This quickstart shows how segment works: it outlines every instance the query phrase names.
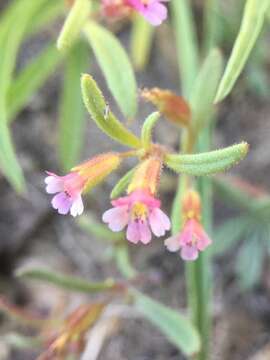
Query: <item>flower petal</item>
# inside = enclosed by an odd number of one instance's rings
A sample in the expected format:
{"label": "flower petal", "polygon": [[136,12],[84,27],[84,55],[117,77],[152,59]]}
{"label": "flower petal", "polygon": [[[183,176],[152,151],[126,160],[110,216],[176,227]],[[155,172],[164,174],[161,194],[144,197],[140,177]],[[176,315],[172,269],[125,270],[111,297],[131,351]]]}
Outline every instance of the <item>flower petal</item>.
{"label": "flower petal", "polygon": [[162,236],[165,234],[166,230],[169,230],[171,226],[170,221],[168,217],[163,211],[158,208],[156,208],[152,210],[149,216],[149,222],[153,233],[157,236]]}
{"label": "flower petal", "polygon": [[127,233],[126,235],[128,240],[133,243],[137,244],[140,240],[140,231],[138,222],[132,221],[130,222],[129,223],[127,229]]}
{"label": "flower petal", "polygon": [[120,206],[118,207],[112,208],[108,210],[104,213],[102,218],[103,222],[108,223],[109,228],[113,231],[116,232],[120,231],[124,229],[128,222],[128,207],[126,206]]}
{"label": "flower petal", "polygon": [[68,213],[72,205],[72,201],[70,197],[68,197],[65,193],[61,192],[53,197],[52,201],[51,201],[53,208],[58,210],[58,213],[64,215]]}
{"label": "flower petal", "polygon": [[175,252],[179,250],[181,246],[180,243],[179,238],[179,234],[170,237],[166,239],[164,243],[168,251],[173,252]]}
{"label": "flower petal", "polygon": [[70,214],[74,217],[78,216],[76,215],[81,215],[83,213],[84,207],[82,199],[83,198],[79,195],[80,196],[76,196],[78,197],[74,199],[72,205],[70,209]]}
{"label": "flower petal", "polygon": [[212,241],[208,235],[205,231],[203,227],[202,228],[201,224],[199,229],[195,229],[195,235],[197,239],[197,246],[200,251],[202,251],[209,246],[212,242]]}
{"label": "flower petal", "polygon": [[139,11],[145,18],[148,21],[154,26],[157,26],[161,24],[167,17],[167,9],[163,4],[156,2],[152,2],[154,3],[149,4],[149,6],[142,10],[139,10]]}
{"label": "flower petal", "polygon": [[148,223],[145,221],[138,223],[140,235],[140,240],[143,244],[147,244],[151,242],[152,236]]}
{"label": "flower petal", "polygon": [[181,250],[180,254],[183,260],[189,261],[193,261],[197,259],[198,257],[198,251],[197,247],[193,246],[183,246]]}
{"label": "flower petal", "polygon": [[45,182],[47,183],[46,190],[47,193],[52,194],[63,191],[63,181],[59,178],[51,176],[49,176],[45,178]]}

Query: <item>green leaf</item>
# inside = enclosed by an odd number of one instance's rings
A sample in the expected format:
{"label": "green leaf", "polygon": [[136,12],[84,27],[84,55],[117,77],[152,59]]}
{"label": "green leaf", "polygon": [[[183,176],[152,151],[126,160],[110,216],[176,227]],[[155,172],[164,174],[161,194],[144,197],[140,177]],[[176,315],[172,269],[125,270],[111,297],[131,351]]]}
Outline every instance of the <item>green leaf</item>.
{"label": "green leaf", "polygon": [[[62,15],[64,14],[66,8],[65,4],[65,0],[56,0],[58,1],[44,0],[46,1],[42,3],[40,7],[35,13],[32,19],[31,23],[28,24],[26,31],[26,36],[30,36],[44,30]],[[29,0],[24,0],[25,2],[29,2]]]}
{"label": "green leaf", "polygon": [[70,11],[61,31],[57,41],[57,48],[60,50],[67,50],[74,43],[83,27],[86,21],[89,16],[91,7],[90,6],[90,0],[75,0],[75,1]]}
{"label": "green leaf", "polygon": [[91,214],[87,214],[79,217],[77,221],[78,225],[91,236],[94,236],[100,239],[105,240],[112,242],[116,242],[122,239],[123,237],[121,233],[115,233],[109,230],[107,226],[96,221]]}
{"label": "green leaf", "polygon": [[202,128],[208,124],[212,117],[213,111],[213,105],[216,92],[223,68],[223,61],[221,53],[218,49],[213,49],[209,54],[202,66],[194,84],[191,94],[190,99],[190,103],[192,111],[192,125],[194,129],[198,132]]}
{"label": "green leaf", "polygon": [[204,34],[203,38],[204,44],[203,43],[204,51],[205,53],[209,53],[207,52],[218,45],[220,39],[221,27],[221,7],[218,0],[205,0],[204,5]]}
{"label": "green leaf", "polygon": [[228,251],[234,246],[242,239],[244,235],[247,231],[250,224],[250,217],[239,217],[228,220],[224,223],[215,229],[214,234],[214,242],[212,246],[211,245],[211,250],[216,257],[222,255]]}
{"label": "green leaf", "polygon": [[255,44],[263,27],[267,9],[270,7],[270,0],[247,0],[241,25],[241,27],[236,40],[230,57],[216,95],[215,103],[219,102],[225,98],[229,94],[242,71]]}
{"label": "green leaf", "polygon": [[213,179],[213,184],[215,189],[217,193],[222,199],[224,201],[230,206],[237,206],[237,207],[245,210],[251,212],[254,207],[255,203],[255,199],[251,196],[249,195],[238,186],[233,185],[233,184],[232,180],[231,182],[227,180],[220,178],[217,178]]}
{"label": "green leaf", "polygon": [[22,171],[16,157],[9,130],[7,123],[8,118],[7,109],[7,95],[12,78],[12,74],[16,64],[16,59],[19,48],[28,25],[32,18],[36,10],[44,0],[38,0],[34,2],[26,2],[21,1],[12,7],[1,26],[0,33],[0,117],[0,165],[3,172],[13,187],[19,192],[24,191],[25,187],[24,179]]}
{"label": "green leaf", "polygon": [[89,282],[77,277],[64,275],[59,273],[44,269],[39,269],[33,268],[31,269],[21,269],[17,270],[15,275],[20,278],[31,279],[40,281],[48,283],[67,290],[85,293],[93,293],[106,291],[115,289],[116,285],[115,280],[109,279],[104,282]]}
{"label": "green leaf", "polygon": [[142,145],[144,149],[148,149],[151,146],[152,142],[152,134],[153,128],[156,124],[160,117],[160,113],[158,112],[154,112],[147,117],[144,123],[142,128],[141,135]]}
{"label": "green leaf", "polygon": [[124,115],[128,117],[134,117],[137,110],[137,87],[134,73],[126,52],[119,41],[112,33],[101,26],[93,22],[88,22],[84,28],[84,32],[94,52],[100,67],[106,80],[108,86],[111,92]]}
{"label": "green leaf", "polygon": [[110,195],[111,199],[117,198],[120,195],[125,191],[129,184],[134,173],[135,169],[133,168],[124,175],[117,183],[112,190]]}
{"label": "green leaf", "polygon": [[149,24],[142,16],[138,14],[134,14],[132,30],[131,35],[131,56],[135,69],[139,70],[143,70],[147,64],[149,59],[150,52],[153,40],[154,31],[154,27]]}
{"label": "green leaf", "polygon": [[62,58],[56,48],[54,44],[49,44],[46,48],[27,65],[15,78],[10,85],[7,96],[7,102],[8,120],[12,121],[16,116],[23,108],[36,91],[40,88],[55,70],[59,64]]}
{"label": "green leaf", "polygon": [[134,292],[134,305],[137,310],[142,313],[142,315],[154,325],[166,336],[168,340],[180,349],[184,354],[188,356],[192,356],[200,350],[200,341],[199,336],[197,332],[189,320],[183,316],[177,311],[173,310],[166,306],[138,292]]}
{"label": "green leaf", "polygon": [[243,245],[238,254],[236,261],[236,271],[239,277],[239,281],[241,289],[244,290],[250,289],[252,287],[259,281],[261,275],[264,256],[265,252],[264,253],[264,248],[260,242],[260,237],[258,233],[254,233],[252,237],[246,240]]}
{"label": "green leaf", "polygon": [[190,0],[171,0],[170,2],[172,10],[173,24],[176,40],[177,57],[178,59],[179,67],[181,78],[181,83],[183,91],[183,96],[188,99],[193,85],[198,72],[199,62],[199,49],[198,42],[196,37],[196,33],[195,22],[193,17],[191,5]]}
{"label": "green leaf", "polygon": [[168,167],[175,171],[179,173],[184,173],[195,176],[209,175],[224,171],[235,165],[246,156],[249,147],[247,143],[244,142],[219,150],[191,155],[182,155],[170,154],[166,156],[165,162]]}
{"label": "green leaf", "polygon": [[89,64],[89,50],[85,43],[81,42],[77,42],[70,50],[67,55],[60,103],[60,121],[59,144],[59,150],[60,162],[63,169],[67,171],[73,167],[78,161],[81,150],[83,146],[83,142],[85,126],[85,110],[80,91],[80,76],[87,68]]}
{"label": "green leaf", "polygon": [[82,92],[84,103],[93,120],[94,120],[99,128],[106,134],[113,139],[125,145],[135,148],[141,147],[141,141],[126,128],[114,115],[108,108],[108,106],[105,101],[102,93],[98,86],[94,80],[91,76],[87,74],[83,74],[81,80],[81,84]]}

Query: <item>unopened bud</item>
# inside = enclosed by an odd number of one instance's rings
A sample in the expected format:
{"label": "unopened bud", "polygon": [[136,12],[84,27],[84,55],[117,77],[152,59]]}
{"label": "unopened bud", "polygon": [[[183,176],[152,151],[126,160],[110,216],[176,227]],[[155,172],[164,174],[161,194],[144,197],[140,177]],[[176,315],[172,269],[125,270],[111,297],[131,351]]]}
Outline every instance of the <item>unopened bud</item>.
{"label": "unopened bud", "polygon": [[176,124],[184,126],[188,126],[191,116],[191,111],[189,106],[185,100],[181,97],[168,90],[164,90],[159,88],[154,88],[150,89],[144,89],[141,94],[144,99],[154,104],[157,108],[160,113],[164,115],[167,119]]}

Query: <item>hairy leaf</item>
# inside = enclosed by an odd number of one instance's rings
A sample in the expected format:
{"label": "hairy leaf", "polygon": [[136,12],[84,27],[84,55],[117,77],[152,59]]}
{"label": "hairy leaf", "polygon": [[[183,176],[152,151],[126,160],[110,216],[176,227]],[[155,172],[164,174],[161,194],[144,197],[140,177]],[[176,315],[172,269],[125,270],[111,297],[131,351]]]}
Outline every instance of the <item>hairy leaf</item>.
{"label": "hairy leaf", "polygon": [[94,120],[99,128],[110,137],[115,140],[125,145],[135,148],[139,148],[141,145],[141,141],[126,128],[114,115],[109,109],[105,101],[102,93],[98,86],[94,80],[90,75],[83,74],[81,80],[81,84],[82,92],[84,103],[93,120]]}
{"label": "hairy leaf", "polygon": [[232,166],[237,164],[241,160],[245,157],[248,151],[248,144],[244,142],[239,144],[238,144],[219,150],[191,155],[178,155],[170,154],[166,156],[165,162],[168,167],[175,171],[179,173],[184,173],[196,176],[209,175],[224,171],[228,169]]}
{"label": "hairy leaf", "polygon": [[142,146],[146,149],[148,149],[150,146],[152,142],[152,132],[155,125],[159,119],[160,117],[160,113],[158,112],[154,112],[147,117],[143,125],[141,133]]}

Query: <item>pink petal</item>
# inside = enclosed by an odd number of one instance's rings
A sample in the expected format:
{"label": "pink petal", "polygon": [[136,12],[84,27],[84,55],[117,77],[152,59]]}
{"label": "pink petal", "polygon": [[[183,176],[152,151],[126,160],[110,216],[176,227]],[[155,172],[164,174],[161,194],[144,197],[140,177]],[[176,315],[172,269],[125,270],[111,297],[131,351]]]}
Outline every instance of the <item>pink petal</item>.
{"label": "pink petal", "polygon": [[147,244],[150,243],[151,239],[152,239],[152,235],[148,223],[144,221],[145,222],[140,222],[138,223],[140,235],[140,240],[143,244]]}
{"label": "pink petal", "polygon": [[63,191],[63,182],[60,177],[54,176],[49,176],[44,179],[46,180],[44,180],[47,185],[46,188],[46,192],[50,194],[52,194]]}
{"label": "pink petal", "polygon": [[153,233],[157,236],[162,236],[165,234],[166,230],[169,230],[171,225],[168,217],[163,211],[158,208],[156,208],[152,210],[149,216],[149,222]]}
{"label": "pink petal", "polygon": [[127,230],[127,234],[126,235],[128,240],[133,243],[137,244],[140,240],[140,230],[138,222],[132,221],[128,224]]}
{"label": "pink petal", "polygon": [[168,251],[173,252],[175,252],[179,250],[181,246],[179,240],[179,234],[177,235],[172,236],[167,239],[166,239],[164,243]]}
{"label": "pink petal", "polygon": [[198,249],[194,246],[183,246],[181,250],[180,254],[183,260],[190,261],[196,260],[198,257]]}
{"label": "pink petal", "polygon": [[149,4],[149,6],[142,10],[143,9],[138,10],[145,18],[148,21],[154,26],[157,26],[161,24],[167,17],[167,8],[163,4],[156,2],[152,2],[154,3]]}
{"label": "pink petal", "polygon": [[200,226],[200,231],[198,232],[197,228],[195,231],[195,236],[196,236],[198,240],[197,241],[197,246],[200,251],[202,251],[209,246],[212,242],[212,241],[204,230],[202,226]]}
{"label": "pink petal", "polygon": [[70,197],[65,194],[65,193],[62,192],[54,196],[51,203],[52,203],[53,208],[58,210],[58,213],[64,215],[68,213],[72,205],[72,201]]}
{"label": "pink petal", "polygon": [[185,246],[191,243],[192,243],[193,237],[193,222],[192,224],[189,220],[184,226],[184,227],[180,235],[179,241],[181,246]]}
{"label": "pink petal", "polygon": [[78,216],[76,215],[81,215],[83,213],[84,207],[82,199],[80,195],[75,199],[74,198],[72,205],[70,209],[70,214],[74,217]]}
{"label": "pink petal", "polygon": [[128,207],[126,206],[120,206],[108,210],[104,213],[102,218],[103,222],[108,223],[109,228],[113,231],[116,232],[123,230],[126,225],[127,225],[129,216],[128,213]]}

